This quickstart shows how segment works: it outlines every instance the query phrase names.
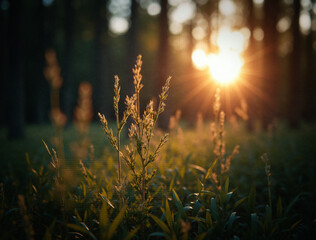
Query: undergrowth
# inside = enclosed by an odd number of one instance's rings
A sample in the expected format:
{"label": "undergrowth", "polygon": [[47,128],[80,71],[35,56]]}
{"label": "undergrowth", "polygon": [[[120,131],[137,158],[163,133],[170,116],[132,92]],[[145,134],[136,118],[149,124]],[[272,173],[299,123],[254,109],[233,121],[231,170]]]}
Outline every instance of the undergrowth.
{"label": "undergrowth", "polygon": [[[315,224],[315,192],[312,187],[315,182],[314,163],[308,160],[313,159],[313,145],[300,146],[300,139],[311,134],[296,138],[284,130],[275,129],[268,133],[260,132],[248,134],[239,123],[231,123],[226,127],[225,115],[220,106],[220,89],[216,93],[213,106],[213,120],[209,123],[205,123],[200,116],[195,129],[182,128],[180,111],[170,118],[169,136],[155,127],[159,116],[164,110],[170,84],[169,78],[162,90],[156,107],[151,100],[142,114],[140,104],[142,82],[141,69],[142,63],[140,55],[133,70],[134,76],[134,94],[125,98],[126,109],[121,113],[119,106],[121,87],[117,75],[114,82],[114,109],[116,117],[115,123],[109,123],[103,114],[99,114],[103,129],[107,139],[105,151],[99,151],[100,141],[95,146],[93,136],[89,135],[89,129],[91,118],[91,89],[87,84],[81,87],[81,98],[78,102],[75,128],[77,132],[77,139],[73,133],[66,145],[65,138],[60,137],[64,130],[64,119],[57,118],[56,112],[63,117],[58,105],[53,105],[55,110],[51,117],[56,130],[52,141],[42,136],[46,156],[34,161],[30,155],[26,153],[26,164],[16,172],[11,164],[8,169],[10,174],[2,178],[0,188],[0,201],[1,239],[298,239],[313,236]],[[52,91],[55,98],[60,86],[54,85]],[[124,127],[129,129],[128,139],[124,139]],[[70,150],[62,150],[69,142]],[[307,147],[308,153],[301,157]],[[15,175],[24,173],[23,177]]]}

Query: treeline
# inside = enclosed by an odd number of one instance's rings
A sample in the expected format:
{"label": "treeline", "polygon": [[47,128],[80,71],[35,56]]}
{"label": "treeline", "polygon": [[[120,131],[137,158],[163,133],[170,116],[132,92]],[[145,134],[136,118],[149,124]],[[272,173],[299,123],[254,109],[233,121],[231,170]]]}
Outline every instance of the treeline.
{"label": "treeline", "polygon": [[[212,35],[220,27],[210,23],[220,19],[219,5],[221,1],[183,1],[191,4],[195,13],[181,25],[182,31],[176,34],[169,31],[173,20],[171,12],[181,4],[164,0],[159,1],[159,14],[153,16],[149,15],[148,7],[152,1],[117,1],[115,6],[126,10],[125,17],[129,23],[129,29],[123,34],[117,35],[109,29],[110,20],[116,13],[111,0],[76,1],[46,0],[29,1],[15,0],[2,0],[0,13],[1,49],[1,112],[1,126],[8,126],[9,136],[15,138],[23,135],[23,127],[25,123],[48,123],[50,107],[49,85],[43,74],[45,66],[45,51],[52,48],[56,51],[63,79],[60,100],[62,111],[66,114],[68,121],[72,120],[77,98],[79,84],[84,81],[90,82],[93,88],[93,105],[94,113],[101,112],[112,118],[112,95],[113,75],[118,74],[122,82],[122,96],[132,93],[132,68],[138,54],[142,54],[145,62],[143,73],[146,84],[144,102],[158,94],[163,83],[170,74],[172,78],[168,111],[162,118],[161,126],[166,128],[168,124],[168,115],[180,107],[184,118],[194,121],[198,112],[206,114],[210,111],[210,107],[212,99],[204,96],[211,96],[216,87],[213,83],[201,88],[201,83],[207,78],[206,74],[195,69],[192,64],[191,57],[192,52],[200,42],[208,43],[210,51],[215,48],[210,41]],[[247,27],[251,33],[247,49],[244,54],[245,61],[243,77],[244,85],[240,84],[239,89],[225,89],[227,95],[230,94],[230,100],[224,99],[230,107],[226,112],[233,114],[235,108],[240,105],[240,93],[247,103],[250,129],[253,119],[259,119],[266,128],[274,118],[286,118],[291,127],[297,127],[301,121],[314,121],[316,113],[315,84],[316,77],[314,68],[315,52],[315,1],[307,1],[302,5],[300,0],[288,1],[265,0],[264,2],[250,0],[236,1],[232,0],[237,8],[235,28]],[[200,23],[199,19],[204,19],[208,23],[205,29],[206,33],[204,39],[196,39],[191,32]],[[312,25],[304,33],[301,24],[308,14]],[[255,33],[261,30],[265,36],[259,41]],[[282,29],[282,20],[289,22],[287,29]]]}

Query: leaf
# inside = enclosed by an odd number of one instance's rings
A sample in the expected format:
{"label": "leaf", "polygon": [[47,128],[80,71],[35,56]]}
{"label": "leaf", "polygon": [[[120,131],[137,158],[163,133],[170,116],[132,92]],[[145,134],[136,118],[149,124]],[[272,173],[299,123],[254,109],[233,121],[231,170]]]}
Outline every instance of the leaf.
{"label": "leaf", "polygon": [[216,160],[214,160],[207,172],[206,176],[205,177],[206,180],[210,175],[212,172],[212,170],[217,162],[217,158]]}
{"label": "leaf", "polygon": [[204,175],[206,171],[203,167],[202,167],[198,165],[193,164],[189,164],[189,168],[190,167],[199,171],[203,173]]}
{"label": "leaf", "polygon": [[115,208],[112,204],[105,196],[100,193],[99,194],[103,200],[104,200],[108,203],[110,207]]}
{"label": "leaf", "polygon": [[81,185],[80,183],[82,192],[84,199],[86,196],[86,187],[84,183],[82,181]]}
{"label": "leaf", "polygon": [[153,232],[155,233],[151,233],[148,238],[149,239],[152,237],[164,237],[168,239],[169,239],[171,238],[164,233],[162,232]]}
{"label": "leaf", "polygon": [[291,232],[302,220],[301,218],[300,220],[299,220],[293,224],[292,225],[290,229]]}
{"label": "leaf", "polygon": [[264,223],[265,231],[268,232],[272,232],[272,216],[271,209],[269,205],[266,205],[265,210],[265,216]]}
{"label": "leaf", "polygon": [[174,189],[172,189],[172,192],[176,206],[179,212],[180,216],[185,218],[186,216],[186,214],[183,208],[182,202],[180,201],[179,197]]}
{"label": "leaf", "polygon": [[101,231],[105,230],[107,228],[109,220],[108,217],[107,207],[106,202],[103,202],[100,212],[100,216],[99,218]]}
{"label": "leaf", "polygon": [[215,198],[211,198],[211,212],[215,220],[219,219],[218,218],[217,210],[216,203],[216,199]]}
{"label": "leaf", "polygon": [[170,234],[170,231],[166,224],[161,220],[157,217],[151,214],[150,215],[150,216],[156,223],[165,233]]}
{"label": "leaf", "polygon": [[173,220],[174,221],[172,217],[171,211],[169,206],[168,199],[166,199],[165,214],[166,220],[169,227],[172,228],[173,224]]}
{"label": "leaf", "polygon": [[247,197],[248,196],[244,197],[236,202],[234,205],[233,209],[237,208],[237,207],[243,203],[247,198]]}
{"label": "leaf", "polygon": [[29,155],[26,151],[25,155],[26,157],[26,161],[29,168],[32,168]]}
{"label": "leaf", "polygon": [[250,212],[253,212],[255,207],[256,197],[256,188],[255,184],[252,184],[252,186],[249,193],[248,198],[248,208]]}
{"label": "leaf", "polygon": [[211,215],[207,210],[206,212],[206,221],[208,228],[212,227],[213,225],[213,223]]}
{"label": "leaf", "polygon": [[203,190],[199,193],[202,193],[213,197],[217,195],[215,193],[210,191]]}
{"label": "leaf", "polygon": [[174,176],[171,181],[169,187],[169,193],[172,189],[175,181],[175,177],[177,176]]}
{"label": "leaf", "polygon": [[251,216],[251,239],[255,239],[255,238],[257,231],[257,222],[258,220],[257,215],[256,213],[252,213]]}
{"label": "leaf", "polygon": [[206,236],[207,232],[204,232],[202,233],[195,238],[195,240],[203,240]]}
{"label": "leaf", "polygon": [[73,224],[69,223],[71,224],[66,224],[67,227],[80,232],[87,234],[94,240],[98,240],[97,239],[90,231],[85,228],[86,227],[84,224],[85,227],[77,225],[78,224]]}
{"label": "leaf", "polygon": [[42,141],[51,159],[53,160],[53,157],[45,141],[42,139]]}
{"label": "leaf", "polygon": [[189,153],[186,157],[184,161],[186,166],[187,165],[188,165],[189,162],[191,157],[192,157],[192,153]]}
{"label": "leaf", "polygon": [[123,219],[123,217],[124,217],[127,206],[124,206],[120,211],[118,215],[115,218],[109,228],[108,233],[108,238],[111,239],[111,238],[115,232],[115,231]]}
{"label": "leaf", "polygon": [[230,200],[233,193],[234,192],[230,192],[228,193],[227,193],[226,198],[226,202],[227,204]]}
{"label": "leaf", "polygon": [[43,239],[44,240],[52,240],[52,235],[55,225],[56,221],[56,217],[48,228],[47,226],[46,229]]}
{"label": "leaf", "polygon": [[78,223],[89,232],[90,232],[89,228],[87,227],[85,223],[81,222]]}
{"label": "leaf", "polygon": [[236,212],[233,212],[230,216],[227,224],[227,228],[228,232],[232,232],[232,228],[233,224],[236,219]]}
{"label": "leaf", "polygon": [[229,178],[228,176],[225,182],[224,191],[225,189],[225,194],[227,195],[229,187]]}
{"label": "leaf", "polygon": [[133,238],[134,236],[138,231],[140,227],[139,226],[137,227],[128,233],[124,238],[124,240],[129,240]]}
{"label": "leaf", "polygon": [[196,217],[189,217],[187,218],[193,220],[197,222],[201,222],[205,223],[205,219],[204,218]]}
{"label": "leaf", "polygon": [[79,222],[82,222],[82,219],[77,209],[75,207],[74,211]]}
{"label": "leaf", "polygon": [[193,212],[193,215],[197,215],[202,206],[201,202],[198,200],[195,201]]}
{"label": "leaf", "polygon": [[285,211],[284,215],[287,216],[287,215],[293,206],[298,200],[301,196],[307,194],[305,193],[301,193],[297,195],[290,203],[285,210]]}

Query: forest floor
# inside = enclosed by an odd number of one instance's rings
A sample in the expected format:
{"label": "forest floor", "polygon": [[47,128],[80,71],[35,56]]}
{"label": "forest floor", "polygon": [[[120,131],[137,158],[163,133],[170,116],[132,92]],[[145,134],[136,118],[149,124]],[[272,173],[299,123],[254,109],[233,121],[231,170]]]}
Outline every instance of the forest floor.
{"label": "forest floor", "polygon": [[[162,221],[168,222],[164,225],[153,217],[146,220],[146,229],[139,230],[140,220],[136,220],[127,214],[116,227],[139,238],[142,234],[146,236],[172,238],[173,233],[184,238],[183,222],[190,222],[189,240],[213,235],[228,238],[235,236],[251,239],[252,234],[266,238],[290,237],[294,238],[307,237],[315,233],[316,222],[316,125],[302,125],[298,130],[290,130],[281,124],[275,125],[268,131],[255,130],[249,133],[241,123],[229,123],[225,128],[225,156],[231,155],[235,146],[239,145],[239,152],[232,160],[229,172],[229,183],[225,183],[226,192],[222,189],[218,189],[206,180],[202,181],[212,162],[213,155],[208,123],[194,128],[183,127],[171,132],[167,145],[163,148],[157,161],[153,165],[152,169],[157,169],[157,175],[153,178],[151,187],[155,186],[160,189],[158,200],[154,198],[157,193],[153,193],[154,202],[160,202],[161,211],[155,205],[151,205],[148,216],[156,215]],[[43,182],[47,181],[54,192],[53,182],[49,181],[51,160],[43,143],[42,138],[51,150],[53,146],[55,132],[51,125],[31,125],[25,127],[25,136],[24,140],[6,141],[6,129],[0,129],[0,163],[1,203],[2,236],[17,238],[24,234],[13,231],[16,226],[20,231],[27,231],[19,214],[11,214],[14,209],[21,207],[18,196],[23,195],[28,208],[34,208],[29,214],[36,236],[46,236],[48,229],[53,228],[49,236],[61,238],[68,235],[69,229],[76,230],[78,234],[87,235],[98,238],[103,236],[104,232],[91,223],[91,219],[100,217],[93,209],[101,206],[96,193],[93,201],[75,211],[67,209],[67,214],[58,212],[57,219],[46,217],[60,207],[51,204],[52,211],[48,210],[45,216],[38,213],[40,207],[30,206],[28,201],[34,198],[45,207],[50,195],[45,195]],[[108,194],[106,200],[115,205],[119,196],[110,193],[116,178],[116,167],[115,152],[111,149],[99,123],[92,123],[88,134],[83,139],[72,124],[63,130],[63,146],[67,169],[81,169],[82,163],[93,176],[89,181],[86,176],[73,184],[82,189],[84,184],[86,191],[99,187],[99,192],[104,190]],[[221,201],[223,192],[229,197],[228,186],[234,195],[231,205],[237,208],[231,210]],[[223,211],[220,215],[225,223],[221,225],[219,217],[214,212],[213,205],[208,206],[210,199],[205,200],[207,194],[218,203],[217,211]],[[170,203],[171,213],[175,214],[172,225],[166,216],[168,208],[163,199],[169,196],[169,200],[174,199],[175,204]],[[269,230],[265,207],[271,204],[272,222],[276,227]],[[246,214],[258,217],[258,228],[247,231],[253,223],[247,220]],[[71,191],[68,201],[76,201],[73,205],[80,204],[78,193]],[[267,153],[270,176],[267,184],[267,167],[260,157]],[[253,193],[253,185],[256,190],[255,207],[251,206],[250,200]],[[208,224],[205,212],[209,207],[213,222]],[[81,222],[90,227],[85,230],[73,225]],[[84,148],[86,149],[80,163],[77,153]],[[184,215],[179,216],[181,204],[187,207]],[[118,213],[113,210],[109,215],[112,222]],[[116,230],[114,236],[124,239],[127,235],[119,235]],[[93,157],[88,157],[91,152],[90,145],[93,145]],[[128,174],[128,168],[123,164],[123,172]],[[200,210],[196,212],[197,202],[201,203]],[[209,186],[201,189],[201,181]],[[123,228],[128,222],[132,227],[128,229]],[[44,227],[33,221],[43,221]],[[237,207],[238,200],[242,200],[241,207]],[[60,226],[68,223],[66,230]],[[197,199],[189,199],[199,193]],[[71,220],[71,216],[76,216],[76,221]],[[133,204],[128,205],[132,213]],[[215,229],[212,233],[206,229]],[[236,211],[239,217],[235,219]],[[223,208],[227,210],[227,217]],[[234,227],[228,228],[232,223]],[[162,134],[157,132],[157,137]],[[123,139],[123,144],[128,142]],[[32,175],[32,171],[37,173]]]}

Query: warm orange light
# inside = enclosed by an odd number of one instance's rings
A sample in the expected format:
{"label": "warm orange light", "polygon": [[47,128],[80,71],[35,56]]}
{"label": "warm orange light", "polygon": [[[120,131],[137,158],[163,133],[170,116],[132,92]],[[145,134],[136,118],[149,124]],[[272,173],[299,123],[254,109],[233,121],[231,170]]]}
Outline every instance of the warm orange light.
{"label": "warm orange light", "polygon": [[192,56],[192,60],[194,65],[197,69],[202,70],[208,67],[208,58],[205,52],[204,51],[200,49],[197,49],[193,51]]}
{"label": "warm orange light", "polygon": [[204,51],[200,49],[196,49],[192,54],[192,60],[196,68],[200,70],[204,70],[208,68],[213,79],[217,82],[221,84],[227,84],[232,82],[237,79],[241,71],[243,64],[243,60],[241,56],[242,52],[247,46],[247,40],[249,37],[244,29],[237,31],[233,31],[228,27],[221,27],[218,34],[214,44],[216,44],[218,48],[218,53],[214,53],[208,54]]}
{"label": "warm orange light", "polygon": [[208,61],[210,72],[215,81],[221,84],[228,84],[236,80],[241,70],[243,64],[243,60],[241,58],[238,53],[231,51],[222,51],[217,54],[210,54],[208,60]]}

